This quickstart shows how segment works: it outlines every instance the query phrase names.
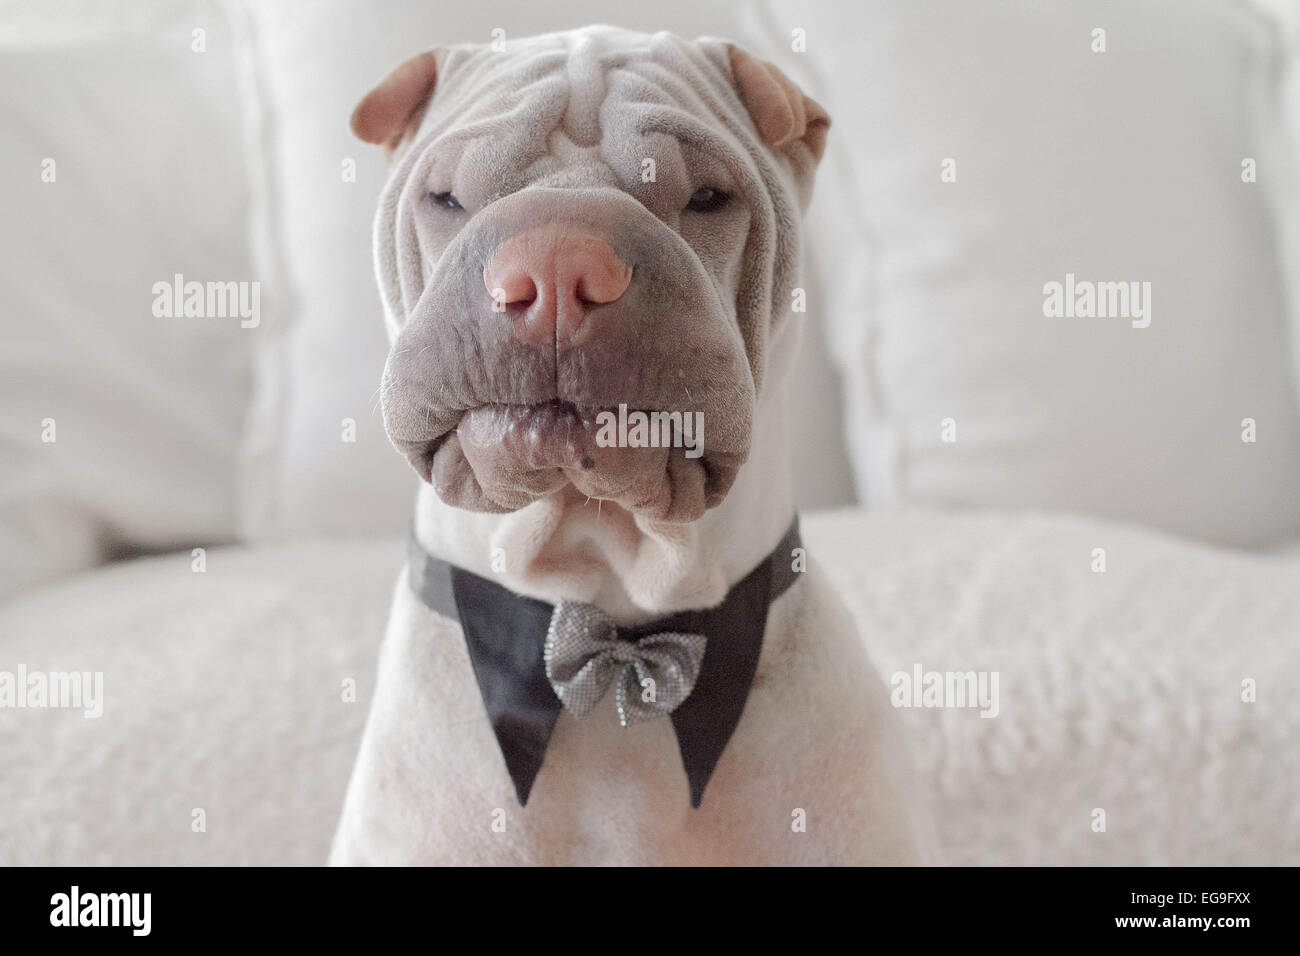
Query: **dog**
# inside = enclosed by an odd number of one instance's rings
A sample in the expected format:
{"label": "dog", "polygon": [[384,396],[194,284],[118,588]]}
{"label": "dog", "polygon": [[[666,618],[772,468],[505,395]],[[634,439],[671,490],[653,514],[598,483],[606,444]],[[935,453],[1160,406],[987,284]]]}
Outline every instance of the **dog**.
{"label": "dog", "polygon": [[424,481],[417,497],[410,565],[397,582],[374,697],[329,860],[333,864],[914,864],[934,861],[933,835],[892,708],[849,615],[798,538],[792,501],[786,400],[802,317],[795,308],[801,220],[830,125],[825,111],[776,68],[728,42],[592,27],[500,44],[433,49],[404,62],[362,99],[351,119],[355,135],[386,150],[392,166],[375,221],[375,258],[391,347],[380,388],[386,431]]}

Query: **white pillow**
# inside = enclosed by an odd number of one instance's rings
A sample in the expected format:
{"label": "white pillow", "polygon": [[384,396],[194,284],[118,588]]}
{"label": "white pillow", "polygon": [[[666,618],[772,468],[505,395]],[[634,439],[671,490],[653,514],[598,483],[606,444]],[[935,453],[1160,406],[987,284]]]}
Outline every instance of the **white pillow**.
{"label": "white pillow", "polygon": [[[850,443],[859,485],[868,501],[1019,506],[1098,514],[1227,544],[1258,546],[1294,536],[1300,527],[1300,430],[1275,219],[1292,213],[1278,199],[1293,194],[1294,157],[1282,153],[1276,88],[1284,65],[1275,24],[1245,5],[1219,0],[972,4],[963,0],[838,4],[767,0],[763,12],[768,34],[790,51],[792,30],[806,30],[806,54],[788,53],[782,63],[796,75],[811,75],[836,120],[828,168],[814,203],[818,216],[839,220],[840,240],[815,250],[814,265],[837,286],[833,334],[850,393]],[[1045,286],[1075,280],[1151,283],[1150,319],[1047,317]],[[1243,182],[1243,161],[1254,160],[1258,182]],[[943,181],[946,160],[955,162],[956,181]]]}
{"label": "white pillow", "polygon": [[[519,37],[606,21],[645,31],[668,29],[684,36],[735,35],[739,23],[731,3],[702,4],[689,0],[612,8],[601,0],[575,0],[558,8],[507,0],[474,3],[336,0],[306,4],[268,0],[249,5],[274,134],[267,140],[275,175],[271,249],[285,258],[293,302],[292,311],[261,333],[262,395],[245,450],[243,529],[253,540],[307,533],[404,531],[409,525],[417,477],[387,442],[376,396],[387,348],[371,253],[372,219],[387,169],[380,152],[351,138],[346,121],[359,99],[402,59],[424,48],[461,42],[491,42],[495,28]],[[842,449],[817,447],[838,440],[838,409],[828,388],[809,388],[795,396],[797,415],[817,423],[803,459],[826,463],[803,476],[815,502],[844,502],[852,495]]]}
{"label": "white pillow", "polygon": [[154,314],[155,283],[255,280],[245,238],[248,197],[230,26],[217,2],[61,0],[5,4],[0,47],[0,177],[6,194],[0,236],[0,597],[45,578],[93,564],[108,550],[205,545],[234,537],[236,516],[234,477],[251,377],[252,334],[235,318],[159,317]]}

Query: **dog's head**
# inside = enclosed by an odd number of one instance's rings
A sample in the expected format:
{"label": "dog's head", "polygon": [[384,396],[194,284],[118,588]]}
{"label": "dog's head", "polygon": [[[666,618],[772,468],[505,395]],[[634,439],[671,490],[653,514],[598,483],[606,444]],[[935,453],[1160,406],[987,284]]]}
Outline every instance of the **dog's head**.
{"label": "dog's head", "polygon": [[724,498],[749,451],[752,418],[772,327],[789,314],[798,256],[798,221],[829,126],[827,114],[774,67],[722,41],[689,42],[665,33],[650,36],[599,27],[490,46],[459,47],[421,54],[400,65],[356,107],[351,126],[360,139],[386,147],[395,163],[376,221],[376,258],[392,343],[382,386],[383,415],[390,438],[446,503],[473,510],[507,512],[571,485],[583,495],[615,502],[637,515],[690,522]]}

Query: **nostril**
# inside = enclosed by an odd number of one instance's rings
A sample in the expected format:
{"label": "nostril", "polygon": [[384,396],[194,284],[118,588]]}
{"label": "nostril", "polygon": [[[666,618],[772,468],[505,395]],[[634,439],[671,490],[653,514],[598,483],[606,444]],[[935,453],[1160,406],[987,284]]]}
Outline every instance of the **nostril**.
{"label": "nostril", "polygon": [[484,284],[492,299],[494,311],[504,312],[513,307],[526,307],[535,301],[538,296],[537,284],[526,272],[513,270],[494,274],[490,266],[484,273]]}
{"label": "nostril", "polygon": [[624,293],[630,284],[632,269],[619,260],[612,258],[594,264],[580,275],[575,286],[575,294],[578,300],[585,305],[593,306],[617,301]]}

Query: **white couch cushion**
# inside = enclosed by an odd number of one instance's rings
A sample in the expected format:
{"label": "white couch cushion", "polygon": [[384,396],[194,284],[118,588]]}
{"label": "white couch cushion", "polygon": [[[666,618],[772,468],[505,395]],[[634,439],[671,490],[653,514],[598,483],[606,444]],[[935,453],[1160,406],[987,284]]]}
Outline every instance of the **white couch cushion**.
{"label": "white couch cushion", "polygon": [[[809,514],[803,523],[809,558],[827,571],[851,609],[874,662],[887,682],[898,671],[998,671],[998,714],[985,720],[973,709],[902,709],[921,777],[931,793],[948,862],[966,864],[1300,864],[1300,701],[1285,677],[1300,670],[1300,556],[1262,558],[1221,551],[1097,521],[1042,516],[851,511]],[[103,715],[90,720],[71,710],[0,710],[0,864],[307,864],[324,862],[371,696],[379,641],[405,542],[399,538],[370,543],[318,542],[210,551],[204,573],[193,573],[189,554],[170,555],[97,570],[0,608],[0,671],[102,671]],[[1242,681],[1255,680],[1257,703],[1242,702]],[[207,831],[191,830],[193,809],[206,810]],[[1106,549],[1107,571],[1092,571],[1098,547]],[[1106,832],[1092,830],[1096,809],[1106,811]],[[355,680],[355,703],[343,698],[346,680]]]}
{"label": "white couch cushion", "polygon": [[[960,0],[842,3],[767,0],[762,17],[771,38],[786,41],[782,64],[823,91],[836,124],[814,211],[839,225],[840,239],[814,249],[813,264],[836,289],[833,336],[849,389],[850,442],[860,488],[869,502],[1027,506],[1121,518],[1221,543],[1257,545],[1294,537],[1300,529],[1300,403],[1294,385],[1276,220],[1294,214],[1294,157],[1283,150],[1277,88],[1284,68],[1279,30],[1247,4],[1219,0],[973,4]],[[1044,287],[1069,275],[1091,282],[1150,282],[1150,326],[1136,329],[1129,318],[1046,318]],[[806,53],[789,52],[794,29],[806,31]],[[1242,442],[1244,418],[1255,421],[1256,442]],[[1254,160],[1257,182],[1242,181],[1245,160]]]}
{"label": "white couch cushion", "polygon": [[95,563],[106,549],[208,544],[235,537],[235,473],[249,394],[254,332],[235,317],[156,316],[154,283],[173,283],[177,273],[192,281],[255,281],[246,238],[249,201],[232,32],[219,2],[61,0],[49,3],[7,3],[0,38],[0,177],[5,184],[4,213],[0,222],[0,597],[33,582]]}

